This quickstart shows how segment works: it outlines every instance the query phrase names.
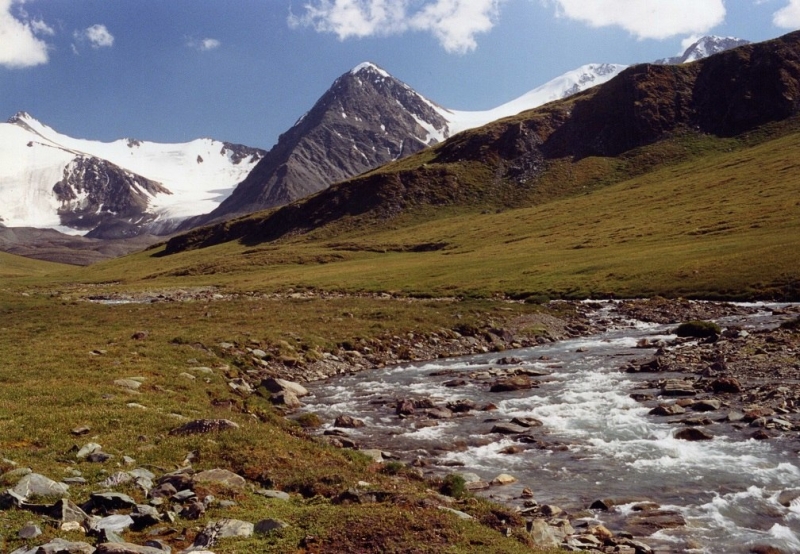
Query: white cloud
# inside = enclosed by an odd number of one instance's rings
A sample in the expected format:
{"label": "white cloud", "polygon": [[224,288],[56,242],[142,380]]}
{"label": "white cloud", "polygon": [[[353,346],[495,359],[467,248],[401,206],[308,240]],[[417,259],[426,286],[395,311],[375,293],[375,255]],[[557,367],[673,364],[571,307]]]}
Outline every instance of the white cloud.
{"label": "white cloud", "polygon": [[[34,22],[33,26],[26,21],[16,18],[11,11],[14,0],[0,0],[0,52],[0,66],[11,68],[23,68],[48,63],[48,47],[46,43],[35,36],[38,23]],[[48,29],[52,31],[45,23],[39,22]],[[38,30],[41,34],[41,26]]]}
{"label": "white cloud", "polygon": [[795,29],[800,28],[800,0],[789,0],[788,5],[774,13],[773,22],[777,27],[789,29]]}
{"label": "white cloud", "polygon": [[42,20],[34,20],[30,22],[31,29],[35,34],[40,35],[54,36],[55,32],[53,28],[48,25]]}
{"label": "white cloud", "polygon": [[495,25],[499,5],[502,0],[315,0],[305,5],[303,15],[289,15],[289,25],[294,28],[302,26],[312,27],[319,32],[333,33],[341,40],[374,36],[384,36],[403,33],[411,30],[432,33],[448,52],[465,53],[477,48],[476,35],[490,31]]}
{"label": "white cloud", "polygon": [[88,40],[93,48],[112,47],[115,40],[114,36],[109,32],[105,25],[101,24],[95,24],[82,31],[75,31],[74,36],[77,40]]}
{"label": "white cloud", "polygon": [[191,48],[196,49],[200,51],[208,51],[213,50],[221,46],[221,42],[217,39],[211,38],[207,38],[199,40],[192,38],[186,40],[186,45]]}
{"label": "white cloud", "polygon": [[663,39],[678,35],[691,34],[703,34],[724,21],[726,11],[723,0],[541,0],[546,4],[556,6],[557,15],[586,23],[592,27],[618,26],[640,39]]}

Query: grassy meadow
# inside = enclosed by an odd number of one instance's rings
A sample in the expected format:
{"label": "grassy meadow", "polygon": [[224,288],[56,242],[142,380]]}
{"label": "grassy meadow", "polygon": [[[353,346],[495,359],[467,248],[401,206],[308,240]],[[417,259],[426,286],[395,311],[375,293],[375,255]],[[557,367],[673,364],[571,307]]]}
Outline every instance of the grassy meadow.
{"label": "grassy meadow", "polygon": [[[555,160],[541,185],[542,195],[518,207],[424,206],[390,221],[361,227],[329,226],[306,234],[258,244],[234,242],[163,256],[163,246],[82,269],[0,255],[0,457],[5,471],[17,465],[59,479],[79,471],[89,483],[71,487],[71,498],[84,500],[108,474],[125,468],[124,455],[159,474],[180,467],[191,452],[197,469],[224,467],[247,477],[254,486],[281,489],[293,494],[291,502],[269,500],[250,491],[212,491],[218,499],[235,500],[234,508],[212,507],[200,522],[177,519],[173,545],[184,546],[205,522],[227,516],[254,521],[269,516],[291,524],[271,537],[221,542],[214,552],[531,552],[518,516],[470,497],[452,505],[478,519],[468,523],[430,506],[431,486],[405,470],[387,471],[360,454],[317,443],[258,395],[240,396],[226,382],[247,373],[220,346],[221,342],[302,353],[336,349],[340,344],[396,334],[419,333],[521,317],[544,310],[535,301],[553,298],[654,296],[739,299],[800,297],[800,132],[791,129],[759,138],[725,139],[691,136],[639,150],[626,159]],[[184,290],[211,286],[221,299],[115,305],[87,303],[89,295]],[[391,492],[394,501],[372,505],[336,505],[331,498],[364,480],[371,489]],[[189,419],[229,418],[241,428],[212,435],[172,436],[169,431]],[[25,511],[0,511],[0,551],[10,551],[24,544],[15,532],[33,516]],[[73,448],[93,440],[115,457],[104,465],[76,461]],[[292,291],[343,291],[339,297],[292,298]],[[116,385],[116,380],[135,378],[143,384],[135,392]],[[72,428],[90,426],[88,436],[73,437]],[[125,538],[141,544],[147,537],[129,532]],[[44,526],[45,538],[65,534]],[[393,297],[359,294],[393,292]],[[141,491],[122,489],[142,500]],[[532,302],[505,303],[509,297]]]}

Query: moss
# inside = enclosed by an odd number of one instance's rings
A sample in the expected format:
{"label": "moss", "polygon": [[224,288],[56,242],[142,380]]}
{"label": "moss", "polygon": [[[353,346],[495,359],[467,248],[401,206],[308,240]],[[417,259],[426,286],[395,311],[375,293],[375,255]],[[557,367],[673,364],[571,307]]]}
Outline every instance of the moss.
{"label": "moss", "polygon": [[680,337],[706,338],[716,336],[721,333],[721,329],[719,325],[713,322],[705,321],[690,321],[682,324],[675,330],[675,334]]}

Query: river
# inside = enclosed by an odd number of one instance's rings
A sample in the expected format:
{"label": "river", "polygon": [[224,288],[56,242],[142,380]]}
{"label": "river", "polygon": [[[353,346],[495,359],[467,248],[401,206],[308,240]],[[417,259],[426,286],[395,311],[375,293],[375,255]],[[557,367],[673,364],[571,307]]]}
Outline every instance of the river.
{"label": "river", "polygon": [[[615,531],[624,531],[633,506],[645,500],[682,515],[687,525],[658,531],[644,541],[663,552],[747,553],[753,545],[771,545],[788,552],[800,552],[800,498],[786,507],[778,501],[779,495],[800,491],[800,446],[795,437],[758,441],[729,423],[713,424],[714,440],[694,442],[675,439],[674,434],[684,427],[647,414],[654,403],[644,404],[631,398],[632,391],[658,394],[657,390],[644,390],[654,374],[626,373],[620,369],[627,363],[651,358],[656,348],[637,348],[641,340],[672,342],[671,327],[615,319],[611,302],[596,315],[615,322],[602,334],[514,351],[409,364],[334,378],[311,386],[306,408],[329,421],[322,430],[330,429],[335,417],[345,414],[365,421],[365,428],[345,430],[363,448],[377,448],[397,454],[403,461],[426,460],[425,471],[439,474],[455,471],[471,473],[488,482],[503,472],[518,478],[515,484],[491,488],[481,493],[507,505],[520,505],[523,488],[531,488],[538,503],[556,505],[573,514],[581,512]],[[398,399],[429,398],[438,406],[461,400],[470,400],[480,407],[492,403],[496,411],[474,411],[434,422],[416,417],[398,418],[393,407]],[[517,366],[537,375],[538,389],[493,394],[477,375],[497,367],[499,357],[518,358]],[[527,442],[490,432],[495,424],[515,418],[535,418],[544,425],[532,429],[533,440]],[[766,308],[754,315],[736,318],[735,323],[745,329],[777,325],[777,319]],[[607,512],[584,512],[597,499],[617,498],[617,505]],[[467,382],[461,386],[445,386],[461,376]],[[724,420],[725,407],[712,417]]]}

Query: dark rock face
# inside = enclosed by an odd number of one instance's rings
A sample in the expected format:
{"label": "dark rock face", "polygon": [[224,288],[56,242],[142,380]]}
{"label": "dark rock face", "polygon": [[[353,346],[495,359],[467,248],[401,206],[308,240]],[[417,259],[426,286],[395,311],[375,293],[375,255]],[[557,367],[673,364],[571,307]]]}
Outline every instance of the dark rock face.
{"label": "dark rock face", "polygon": [[344,180],[386,163],[419,151],[436,141],[420,123],[438,130],[446,129],[447,123],[432,105],[409,87],[371,64],[364,64],[340,77],[307,114],[279,138],[278,142],[223,204],[208,216],[207,220],[251,212],[286,204],[324,189],[335,182]]}
{"label": "dark rock face", "polygon": [[61,205],[58,211],[62,224],[76,229],[93,230],[88,236],[92,238],[122,238],[142,234],[141,223],[152,217],[146,214],[150,195],[160,193],[171,194],[168,190],[158,183],[125,170],[105,160],[92,157],[77,156],[64,170],[63,179],[54,185],[53,190]]}

